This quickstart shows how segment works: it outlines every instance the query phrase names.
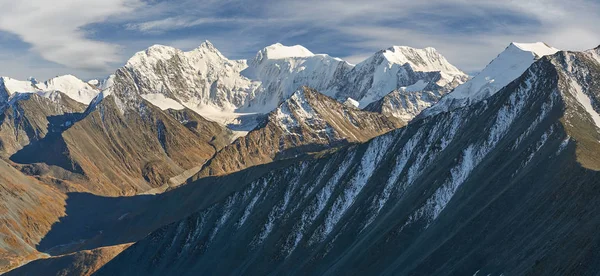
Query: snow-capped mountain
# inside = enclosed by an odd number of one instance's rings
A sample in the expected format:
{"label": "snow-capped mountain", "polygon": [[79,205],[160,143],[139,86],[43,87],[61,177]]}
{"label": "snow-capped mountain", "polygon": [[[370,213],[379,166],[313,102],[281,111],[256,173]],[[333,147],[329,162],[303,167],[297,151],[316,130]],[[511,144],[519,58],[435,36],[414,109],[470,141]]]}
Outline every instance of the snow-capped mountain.
{"label": "snow-capped mountain", "polygon": [[249,124],[243,114],[265,114],[273,110],[301,86],[309,86],[342,102],[350,98],[359,101],[361,107],[384,96],[395,89],[411,92],[425,90],[440,96],[467,79],[466,75],[447,62],[447,60],[432,48],[416,49],[405,47],[394,47],[377,53],[372,57],[355,66],[340,59],[321,54],[314,54],[302,46],[285,46],[278,43],[260,50],[252,60],[230,60],[223,56],[208,40],[198,48],[187,53],[171,47],[156,45],[134,55],[108,82],[108,90],[115,92],[120,100],[126,103],[137,103],[141,101],[139,96],[162,108],[189,108],[208,118],[223,124],[243,124],[248,131],[255,126],[255,117],[249,116]]}
{"label": "snow-capped mountain", "polygon": [[376,53],[362,62],[356,65],[346,78],[346,83],[344,89],[338,97],[349,97],[359,101],[361,107],[378,100],[389,93],[398,89],[409,92],[421,91],[425,90],[434,91],[441,96],[455,86],[446,87],[455,82],[462,83],[467,79],[467,75],[452,65],[440,54],[434,48],[416,49],[408,47],[395,46]]}
{"label": "snow-capped mountain", "polygon": [[230,60],[224,57],[210,42],[206,41],[197,48],[186,52],[167,46],[155,45],[142,52],[137,53],[127,61],[126,65],[118,70],[112,79],[108,89],[124,100],[130,100],[131,94],[144,95],[162,94],[166,97],[177,101],[186,106],[195,110],[201,110],[209,107],[226,112],[230,112],[245,104],[248,95],[257,84],[242,76],[240,72],[247,67],[246,62]]}
{"label": "snow-capped mountain", "polygon": [[550,55],[560,51],[542,42],[532,43],[517,43],[513,42],[478,74],[467,82],[457,87],[450,93],[441,99],[440,102],[424,112],[422,116],[428,116],[451,110],[455,108],[474,103],[482,100],[492,95],[522,74],[533,62],[546,55]]}
{"label": "snow-capped mountain", "polygon": [[21,81],[6,77],[0,77],[0,101],[4,100],[5,101],[12,95],[16,93],[36,93],[42,96],[51,96],[53,92],[59,91],[74,100],[83,104],[89,104],[94,97],[100,92],[99,88],[83,81],[72,75],[63,75],[48,80],[44,82],[39,82],[32,78],[27,81]]}
{"label": "snow-capped mountain", "polygon": [[[182,190],[148,205],[167,206],[167,202],[197,202],[195,213],[160,228],[148,235],[143,231],[138,235],[141,239],[98,271],[97,275],[160,274],[196,275],[200,274],[239,275],[285,274],[302,275],[388,274],[393,275],[512,275],[537,274],[584,275],[595,274],[600,268],[593,262],[598,244],[594,238],[599,225],[597,200],[600,165],[600,131],[595,118],[600,110],[600,62],[598,49],[586,52],[561,52],[539,59],[514,80],[482,101],[414,121],[405,127],[377,137],[364,144],[344,147],[324,155],[274,164],[269,168],[257,167],[218,178],[203,178]],[[154,209],[118,223],[123,227],[142,224],[138,217],[157,217]],[[194,200],[190,194],[210,195],[210,199]],[[175,210],[182,210],[181,204],[173,204]],[[195,209],[187,204],[185,210]]]}

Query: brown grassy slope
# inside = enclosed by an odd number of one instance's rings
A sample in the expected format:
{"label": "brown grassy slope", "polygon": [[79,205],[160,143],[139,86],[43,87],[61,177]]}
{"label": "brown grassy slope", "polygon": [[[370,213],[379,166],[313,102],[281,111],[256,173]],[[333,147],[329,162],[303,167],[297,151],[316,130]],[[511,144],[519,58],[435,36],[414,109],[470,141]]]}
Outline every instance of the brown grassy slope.
{"label": "brown grassy slope", "polygon": [[6,274],[7,276],[14,275],[29,275],[33,276],[40,275],[68,275],[87,276],[91,275],[101,267],[131,245],[131,244],[118,245],[98,248],[91,250],[85,250],[70,254],[48,258],[38,259],[11,271]]}
{"label": "brown grassy slope", "polygon": [[0,272],[4,271],[19,264],[24,261],[39,257],[40,253],[36,251],[35,246],[51,228],[52,224],[56,222],[65,213],[65,195],[31,177],[25,176],[5,162],[0,159]]}

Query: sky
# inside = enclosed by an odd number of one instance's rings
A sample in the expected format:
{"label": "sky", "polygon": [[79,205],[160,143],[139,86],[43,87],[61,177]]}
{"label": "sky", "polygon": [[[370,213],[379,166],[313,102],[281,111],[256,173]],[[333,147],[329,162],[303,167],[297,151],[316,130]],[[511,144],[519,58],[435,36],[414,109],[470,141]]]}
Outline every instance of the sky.
{"label": "sky", "polygon": [[19,0],[0,0],[0,10],[4,11],[0,19],[0,75],[21,79],[32,77],[43,80],[59,75],[72,74],[83,79],[104,78],[121,66],[135,53],[155,44],[169,45],[184,50],[193,49],[208,39],[227,57],[233,59],[252,59],[260,49],[277,42],[287,45],[301,44],[315,53],[325,53],[356,64],[379,50],[395,45],[418,47],[434,47],[452,63],[467,73],[474,73],[483,68],[511,42],[531,42],[542,41],[562,50],[586,50],[600,45],[600,0],[426,0],[422,1],[406,0],[244,0]]}

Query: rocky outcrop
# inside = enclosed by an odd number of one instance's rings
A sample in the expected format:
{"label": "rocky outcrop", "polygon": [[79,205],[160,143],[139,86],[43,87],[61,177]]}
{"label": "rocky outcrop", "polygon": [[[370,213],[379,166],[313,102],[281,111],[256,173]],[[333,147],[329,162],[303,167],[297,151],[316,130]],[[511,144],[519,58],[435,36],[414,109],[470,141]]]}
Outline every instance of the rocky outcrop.
{"label": "rocky outcrop", "polygon": [[17,93],[12,95],[9,100],[7,99],[4,104],[0,103],[0,157],[6,159],[24,147],[32,143],[43,139],[48,133],[58,131],[62,129],[67,128],[69,124],[79,119],[81,115],[85,110],[86,106],[71,99],[61,92],[53,92],[51,93],[42,95],[34,93]]}
{"label": "rocky outcrop", "polygon": [[302,87],[276,109],[270,113],[265,121],[254,130],[244,137],[239,138],[216,154],[193,179],[206,176],[227,174],[250,167],[300,155],[323,150],[352,143],[363,142],[394,129],[404,125],[394,118],[390,118],[377,113],[368,112],[344,105],[308,87]]}

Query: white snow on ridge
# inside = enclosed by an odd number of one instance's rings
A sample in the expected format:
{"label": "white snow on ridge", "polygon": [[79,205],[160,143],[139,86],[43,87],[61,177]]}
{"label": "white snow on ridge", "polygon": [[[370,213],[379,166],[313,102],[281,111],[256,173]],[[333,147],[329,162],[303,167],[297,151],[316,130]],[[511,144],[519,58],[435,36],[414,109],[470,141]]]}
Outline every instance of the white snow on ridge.
{"label": "white snow on ridge", "polygon": [[44,82],[38,82],[33,79],[26,81],[21,81],[6,77],[0,78],[0,80],[4,85],[5,90],[11,95],[15,93],[36,93],[42,96],[49,95],[50,92],[60,91],[75,101],[88,105],[96,95],[98,95],[100,91],[89,84],[71,75],[65,75],[53,78]]}
{"label": "white snow on ridge", "polygon": [[0,80],[3,84],[5,88],[9,95],[11,95],[15,93],[23,93],[36,91],[36,90],[31,81],[22,81],[10,78],[11,77],[1,77]]}
{"label": "white snow on ridge", "polygon": [[136,54],[127,61],[126,66],[130,67],[143,65],[144,64],[154,65],[159,61],[171,59],[175,54],[183,52],[175,48],[169,46],[161,45],[156,44],[151,46],[144,51],[137,52]]}
{"label": "white snow on ridge", "polygon": [[354,107],[358,108],[359,104],[359,102],[351,98],[347,98],[345,102],[344,103],[345,105],[350,107]]}
{"label": "white snow on ridge", "polygon": [[524,51],[532,52],[533,53],[540,57],[547,55],[551,55],[556,53],[556,52],[560,51],[559,49],[552,47],[542,42],[530,43],[521,43],[513,42],[512,45]]}
{"label": "white snow on ridge", "polygon": [[164,94],[157,93],[155,94],[147,94],[141,95],[141,97],[151,103],[151,104],[156,106],[163,110],[171,109],[176,110],[181,110],[185,108],[183,105],[176,101],[170,98],[166,98]]}
{"label": "white snow on ridge", "polygon": [[[360,106],[363,107],[371,103],[380,99],[392,91],[399,89],[406,80],[407,76],[405,65],[409,65],[412,70],[416,72],[440,72],[441,78],[436,84],[440,86],[444,86],[454,81],[462,78],[466,78],[466,74],[451,64],[439,53],[433,48],[417,49],[404,46],[394,46],[383,51],[379,52],[357,65],[350,73],[349,79],[354,82],[353,86],[358,88],[359,95],[351,95],[360,102]],[[421,82],[419,84],[407,89],[416,91],[419,88],[424,88],[429,83]]]}
{"label": "white snow on ridge", "polygon": [[383,52],[383,56],[391,63],[403,65],[409,63],[414,71],[430,72],[439,71],[450,75],[454,75],[465,74],[454,66],[449,63],[441,54],[439,54],[435,48],[429,47],[422,49],[418,49],[405,46],[394,46],[389,48]]}
{"label": "white snow on ridge", "polygon": [[429,109],[424,111],[425,116],[429,116],[448,111],[454,108],[474,103],[482,100],[494,94],[520,76],[538,59],[546,55],[550,55],[560,51],[541,42],[536,43],[512,43],[477,75],[465,83],[459,86],[450,93],[445,96],[436,104]]}
{"label": "white snow on ridge", "polygon": [[59,91],[65,93],[67,96],[76,101],[88,105],[96,95],[98,95],[99,91],[100,90],[96,89],[89,84],[79,79],[72,75],[65,75],[63,76],[55,77],[43,83],[41,83],[35,85],[44,91]]}
{"label": "white snow on ridge", "polygon": [[600,47],[593,49],[587,51],[587,53],[589,53],[593,59],[595,59],[599,64],[600,62]]}
{"label": "white snow on ridge", "polygon": [[259,57],[269,59],[279,59],[297,57],[308,57],[315,55],[310,51],[304,47],[300,45],[289,46],[285,46],[280,43],[277,43],[272,45],[265,48],[258,53]]}
{"label": "white snow on ridge", "polygon": [[520,43],[512,43],[480,73],[471,80],[464,84],[458,87],[452,92],[448,94],[447,98],[470,98],[476,100],[480,100],[493,94],[502,88],[525,72],[537,58],[550,54],[553,54],[560,50],[545,45],[544,43],[539,42],[530,44]]}
{"label": "white snow on ridge", "polygon": [[600,115],[594,109],[592,105],[591,100],[583,91],[580,85],[575,81],[571,81],[570,83],[574,91],[572,91],[572,92],[577,100],[591,117],[597,128],[600,129]]}

